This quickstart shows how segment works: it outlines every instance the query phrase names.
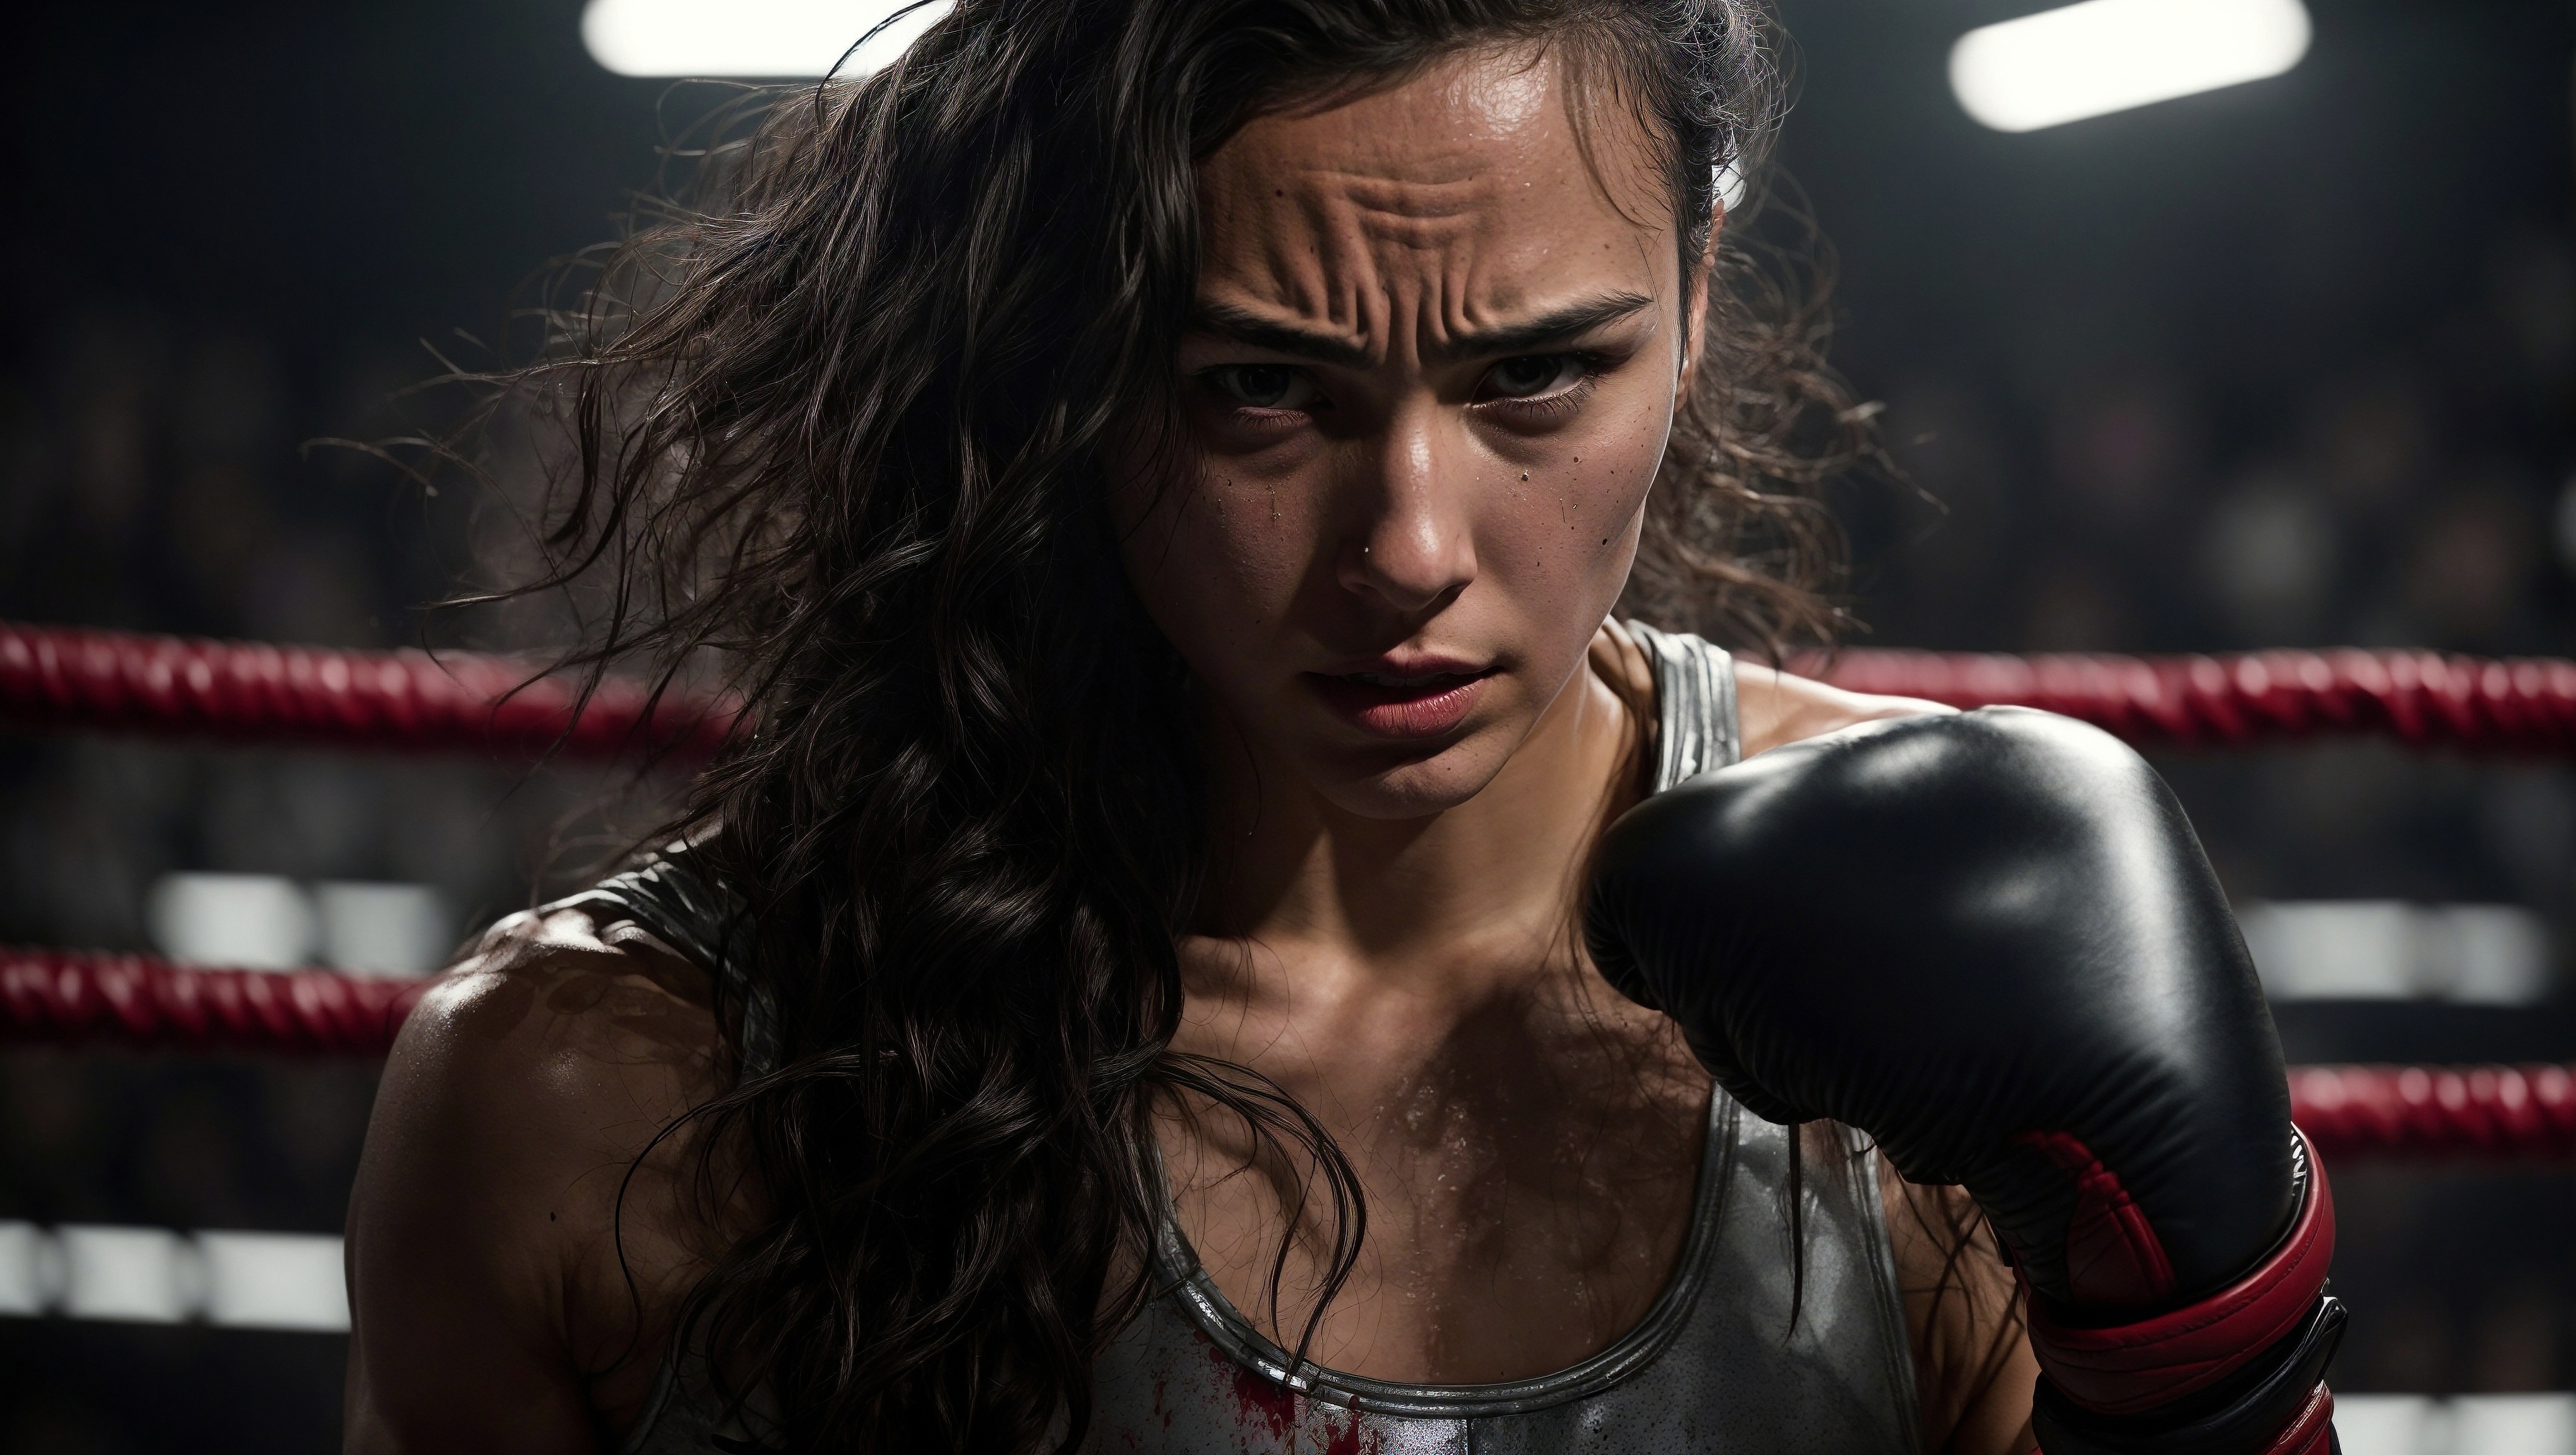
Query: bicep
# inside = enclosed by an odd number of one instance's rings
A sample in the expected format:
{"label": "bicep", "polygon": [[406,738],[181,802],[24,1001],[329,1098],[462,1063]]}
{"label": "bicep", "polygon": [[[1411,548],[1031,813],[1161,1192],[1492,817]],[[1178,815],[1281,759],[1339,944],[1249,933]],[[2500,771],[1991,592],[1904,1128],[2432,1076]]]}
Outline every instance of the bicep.
{"label": "bicep", "polygon": [[1914,1359],[1927,1449],[1952,1455],[2025,1455],[2036,1448],[2029,1420],[2038,1368],[2024,1331],[2014,1281],[1972,1201],[1959,1188],[1915,1186],[1883,1168],[1882,1195]]}
{"label": "bicep", "polygon": [[563,1209],[546,1185],[545,1112],[515,1119],[510,1108],[525,1077],[506,1036],[492,1036],[491,1009],[434,997],[403,1033],[380,1088],[351,1208],[347,1252],[353,1330],[347,1398],[347,1449],[358,1454],[462,1449],[547,1455],[597,1450],[601,1439],[566,1339]]}

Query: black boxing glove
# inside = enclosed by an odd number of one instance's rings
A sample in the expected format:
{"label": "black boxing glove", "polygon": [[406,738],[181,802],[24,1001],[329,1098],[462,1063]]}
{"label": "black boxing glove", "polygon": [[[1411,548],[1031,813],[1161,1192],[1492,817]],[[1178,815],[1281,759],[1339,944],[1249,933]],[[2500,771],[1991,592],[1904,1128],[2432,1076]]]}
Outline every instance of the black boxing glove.
{"label": "black boxing glove", "polygon": [[2219,1451],[2328,1449],[2330,1398],[2314,1381],[2341,1330],[2341,1310],[2322,1294],[2332,1211],[2322,1171],[2295,1137],[2277,1038],[2234,918],[2179,806],[2145,761],[2105,732],[2022,708],[1877,722],[1781,748],[1653,797],[1616,823],[1600,847],[1587,910],[1587,940],[1598,968],[1623,993],[1671,1015],[1719,1082],[1752,1112],[1784,1124],[1829,1117],[1864,1129],[1910,1181],[1962,1184],[1987,1213],[2029,1289],[2033,1344],[2049,1377],[2038,1416],[2049,1450],[2122,1449],[2140,1432],[2201,1431],[2136,1448]]}

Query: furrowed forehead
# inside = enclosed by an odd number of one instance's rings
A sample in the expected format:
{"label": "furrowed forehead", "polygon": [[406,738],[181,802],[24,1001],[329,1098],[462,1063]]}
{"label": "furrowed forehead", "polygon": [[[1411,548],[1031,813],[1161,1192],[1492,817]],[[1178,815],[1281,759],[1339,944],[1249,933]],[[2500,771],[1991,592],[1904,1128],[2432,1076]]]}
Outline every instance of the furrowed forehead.
{"label": "furrowed forehead", "polygon": [[[1481,349],[1596,327],[1664,293],[1672,280],[1669,208],[1657,204],[1655,150],[1622,113],[1595,119],[1588,149],[1567,109],[1558,69],[1546,55],[1484,51],[1451,56],[1404,81],[1335,106],[1271,113],[1249,124],[1202,168],[1203,248],[1199,321],[1204,330],[1313,357],[1351,359],[1385,348],[1383,334],[1400,316],[1417,314],[1425,352]],[[1616,160],[1598,167],[1587,151]]]}

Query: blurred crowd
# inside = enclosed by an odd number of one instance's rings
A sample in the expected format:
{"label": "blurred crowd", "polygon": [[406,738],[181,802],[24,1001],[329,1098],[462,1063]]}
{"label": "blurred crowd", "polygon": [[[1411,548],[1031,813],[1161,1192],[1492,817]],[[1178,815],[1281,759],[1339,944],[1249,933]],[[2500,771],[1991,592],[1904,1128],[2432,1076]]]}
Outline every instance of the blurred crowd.
{"label": "blurred crowd", "polygon": [[2136,356],[2054,382],[2036,419],[2003,418],[1984,390],[1936,375],[1888,381],[1890,437],[1913,479],[1948,508],[1945,522],[1892,560],[1877,615],[1912,640],[2039,651],[2168,651],[2315,645],[2409,646],[2489,654],[2552,654],[2568,649],[2568,573],[2576,564],[2576,502],[2559,480],[2576,358],[2576,267],[2563,236],[2530,233],[2497,240],[2492,256],[2462,263],[2478,285],[2463,307],[2417,337],[2387,340],[2379,357],[2336,362],[2275,417],[2223,432],[2188,361]]}
{"label": "blurred crowd", "polygon": [[[2571,408],[2576,408],[2576,262],[2564,235],[2528,230],[2495,239],[2487,258],[2463,260],[2456,306],[2359,360],[2333,360],[2257,418],[2195,376],[2191,359],[2132,354],[2053,380],[2035,401],[2009,385],[1927,371],[1886,380],[1888,441],[1910,482],[1930,498],[1888,511],[1865,612],[1880,641],[1976,650],[2162,652],[2340,645],[2425,648],[2490,655],[2564,655],[2576,646],[2576,477],[2568,476]],[[2504,900],[2562,913],[2576,884],[2576,787],[2552,765],[2462,763],[2348,743],[2173,766],[2177,777],[2211,785],[2195,806],[2238,898],[2389,897],[2421,901]]]}

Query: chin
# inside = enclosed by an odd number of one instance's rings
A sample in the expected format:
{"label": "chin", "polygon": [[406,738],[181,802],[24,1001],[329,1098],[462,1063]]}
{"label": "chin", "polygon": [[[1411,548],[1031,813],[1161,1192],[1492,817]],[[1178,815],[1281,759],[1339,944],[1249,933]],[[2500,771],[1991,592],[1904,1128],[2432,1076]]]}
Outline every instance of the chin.
{"label": "chin", "polygon": [[1511,744],[1491,725],[1434,752],[1392,763],[1382,756],[1368,764],[1334,765],[1339,771],[1318,772],[1309,777],[1317,792],[1336,808],[1355,816],[1389,821],[1427,817],[1464,804],[1491,783],[1511,757]]}

